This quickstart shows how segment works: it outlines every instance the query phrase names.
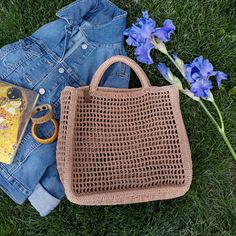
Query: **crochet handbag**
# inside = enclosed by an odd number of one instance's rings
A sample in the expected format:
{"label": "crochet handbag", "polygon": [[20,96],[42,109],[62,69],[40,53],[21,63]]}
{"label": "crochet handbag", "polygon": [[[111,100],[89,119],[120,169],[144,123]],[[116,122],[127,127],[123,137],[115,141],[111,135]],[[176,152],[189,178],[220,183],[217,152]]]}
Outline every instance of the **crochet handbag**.
{"label": "crochet handbag", "polygon": [[[173,86],[156,87],[151,85],[145,73],[140,66],[128,57],[120,56],[114,56],[107,60],[95,73],[90,86],[78,88],[66,87],[63,91],[61,97],[61,118],[59,136],[57,148],[57,162],[59,174],[64,186],[67,197],[71,202],[82,205],[109,205],[134,203],[173,198],[184,195],[190,186],[192,177],[192,166],[190,149],[179,105],[179,94],[177,89]],[[141,82],[143,88],[131,89],[122,89],[98,87],[103,74],[109,66],[116,62],[124,62],[134,70]]]}

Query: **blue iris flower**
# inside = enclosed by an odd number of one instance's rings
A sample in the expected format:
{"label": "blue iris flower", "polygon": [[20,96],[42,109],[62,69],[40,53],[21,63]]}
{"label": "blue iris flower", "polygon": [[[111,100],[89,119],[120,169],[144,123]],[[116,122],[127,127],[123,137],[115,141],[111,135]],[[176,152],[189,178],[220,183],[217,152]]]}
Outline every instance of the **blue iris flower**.
{"label": "blue iris flower", "polygon": [[194,61],[189,64],[186,64],[185,67],[185,77],[187,81],[191,84],[195,82],[195,81],[204,78],[202,79],[206,78],[205,79],[212,75],[213,71],[213,67],[209,60],[204,60],[203,56],[201,56],[196,58],[195,57]]}
{"label": "blue iris flower", "polygon": [[156,27],[156,23],[153,19],[149,18],[149,16],[148,11],[144,11],[142,12],[143,16],[142,18],[138,18],[135,24],[134,24],[129,28],[124,31],[124,35],[127,36],[126,43],[131,46],[133,46],[136,48],[135,53],[137,60],[142,63],[148,64],[152,64],[154,62],[153,61],[150,55],[151,51],[154,47],[152,40],[157,38],[158,39],[163,42],[166,42],[170,40],[170,35],[174,32],[175,28],[171,20],[166,20],[164,23],[163,27],[158,28]]}
{"label": "blue iris flower", "polygon": [[213,67],[209,60],[206,60],[201,56],[196,58],[195,57],[194,61],[189,64],[185,64],[185,78],[188,82],[190,85],[190,89],[193,94],[197,97],[202,97],[207,99],[209,96],[209,92],[212,87],[212,81],[209,80],[209,77],[212,75],[213,71]]}
{"label": "blue iris flower", "polygon": [[209,60],[203,58],[203,56],[200,56],[196,58],[195,57],[194,61],[189,64],[185,64],[185,78],[188,82],[190,85],[190,89],[193,94],[197,97],[202,97],[207,99],[209,96],[209,92],[212,87],[213,87],[212,82],[212,81],[208,79],[212,76],[215,76],[217,81],[217,85],[220,86],[222,80],[226,80],[228,76],[224,73],[219,71],[214,71],[213,65],[209,62]]}

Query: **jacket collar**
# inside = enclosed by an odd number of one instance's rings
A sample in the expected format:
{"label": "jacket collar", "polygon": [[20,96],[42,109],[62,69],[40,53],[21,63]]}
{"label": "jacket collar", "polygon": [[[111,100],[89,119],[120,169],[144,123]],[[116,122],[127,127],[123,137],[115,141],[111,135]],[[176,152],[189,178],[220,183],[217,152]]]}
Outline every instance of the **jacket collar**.
{"label": "jacket collar", "polygon": [[79,28],[84,33],[88,40],[102,44],[117,43],[122,42],[124,38],[123,35],[126,25],[126,20],[127,12],[119,8],[108,0],[79,0],[65,7],[58,11],[56,15],[60,18],[66,20],[69,26],[75,28]]}

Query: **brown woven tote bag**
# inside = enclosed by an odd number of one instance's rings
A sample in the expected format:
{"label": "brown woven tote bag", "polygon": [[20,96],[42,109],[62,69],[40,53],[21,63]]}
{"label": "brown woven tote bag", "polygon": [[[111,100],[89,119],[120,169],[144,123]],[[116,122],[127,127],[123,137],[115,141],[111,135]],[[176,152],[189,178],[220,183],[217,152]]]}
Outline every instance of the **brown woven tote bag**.
{"label": "brown woven tote bag", "polygon": [[[78,88],[66,87],[61,96],[61,117],[59,137],[57,148],[57,163],[60,177],[64,185],[67,197],[71,202],[82,205],[106,205],[134,203],[173,198],[183,195],[190,187],[192,176],[192,166],[190,149],[179,105],[179,91],[173,86],[155,87],[150,85],[149,79],[139,65],[129,58],[122,56],[114,56],[109,59],[98,69],[93,78],[90,86]],[[108,67],[115,62],[123,62],[130,66],[136,73],[142,84],[142,88],[134,89],[126,89],[104,88],[98,87],[101,78]]]}

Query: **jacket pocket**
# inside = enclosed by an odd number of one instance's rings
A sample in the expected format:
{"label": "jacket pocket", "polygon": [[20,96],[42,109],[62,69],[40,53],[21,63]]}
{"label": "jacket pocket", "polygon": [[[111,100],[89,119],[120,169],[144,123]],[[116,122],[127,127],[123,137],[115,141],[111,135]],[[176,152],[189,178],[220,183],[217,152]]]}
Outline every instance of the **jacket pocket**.
{"label": "jacket pocket", "polygon": [[21,67],[24,67],[25,62],[31,62],[37,58],[41,57],[43,55],[43,51],[41,50],[40,46],[28,38],[24,38],[26,39],[19,40],[19,41],[5,46],[0,49],[0,78],[3,80],[7,80],[7,77],[16,70]]}

